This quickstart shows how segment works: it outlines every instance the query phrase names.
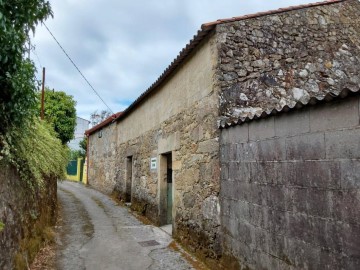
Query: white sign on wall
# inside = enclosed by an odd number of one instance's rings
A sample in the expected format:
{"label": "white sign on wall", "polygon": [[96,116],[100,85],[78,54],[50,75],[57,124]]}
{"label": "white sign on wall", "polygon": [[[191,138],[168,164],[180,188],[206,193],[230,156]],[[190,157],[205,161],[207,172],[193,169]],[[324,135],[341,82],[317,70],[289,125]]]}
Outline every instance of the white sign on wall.
{"label": "white sign on wall", "polygon": [[156,158],[151,158],[150,163],[150,169],[152,169],[152,170],[157,168],[157,158],[155,157]]}

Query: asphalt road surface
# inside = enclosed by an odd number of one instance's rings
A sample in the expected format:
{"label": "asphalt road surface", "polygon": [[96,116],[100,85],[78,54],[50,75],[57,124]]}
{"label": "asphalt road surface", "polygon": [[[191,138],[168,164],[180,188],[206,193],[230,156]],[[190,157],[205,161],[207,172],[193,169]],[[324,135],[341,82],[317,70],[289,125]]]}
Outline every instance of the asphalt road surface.
{"label": "asphalt road surface", "polygon": [[173,239],[161,229],[151,225],[145,225],[129,213],[128,209],[117,205],[107,196],[90,188],[85,187],[81,184],[65,181],[58,184],[58,198],[62,208],[62,220],[58,241],[56,261],[56,268],[64,270],[75,270],[79,269],[98,270],[114,269],[119,270],[141,270],[145,269],[154,270],[181,270],[194,269],[180,253],[168,247]]}

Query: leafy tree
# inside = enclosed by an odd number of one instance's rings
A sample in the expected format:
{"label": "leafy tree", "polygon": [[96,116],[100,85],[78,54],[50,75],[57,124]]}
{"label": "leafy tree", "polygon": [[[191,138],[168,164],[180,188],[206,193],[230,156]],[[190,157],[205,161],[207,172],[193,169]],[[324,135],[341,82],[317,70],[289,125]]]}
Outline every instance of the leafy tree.
{"label": "leafy tree", "polygon": [[35,27],[52,15],[50,3],[46,0],[0,0],[0,126],[0,160],[4,160],[15,167],[23,180],[28,182],[30,186],[43,184],[44,177],[63,178],[64,170],[68,160],[68,148],[61,143],[56,137],[53,127],[44,121],[38,120],[38,100],[37,89],[39,85],[35,78],[36,69],[34,63],[25,57],[27,49],[26,44],[30,34],[35,32]]}
{"label": "leafy tree", "polygon": [[79,141],[80,150],[83,154],[84,158],[86,156],[87,150],[87,139],[85,136],[82,141],[81,139],[80,143]]}
{"label": "leafy tree", "polygon": [[77,158],[84,158],[86,157],[87,147],[87,139],[86,137],[84,138],[79,143],[80,149],[78,150],[71,150],[70,153],[70,160],[77,160]]}
{"label": "leafy tree", "polygon": [[22,127],[25,122],[32,120],[36,112],[37,98],[36,93],[38,85],[35,79],[35,68],[33,63],[29,60],[25,58],[26,46],[26,42],[29,37],[30,32],[34,33],[35,27],[38,23],[42,22],[52,15],[51,7],[49,2],[44,0],[0,0],[0,92],[0,134],[5,134],[11,127]]}
{"label": "leafy tree", "polygon": [[81,150],[71,150],[70,152],[69,159],[72,160],[77,160],[79,158],[84,158],[84,156]]}
{"label": "leafy tree", "polygon": [[94,126],[100,123],[109,117],[110,117],[111,113],[109,110],[103,110],[99,112],[96,109],[90,116],[90,122],[92,126]]}
{"label": "leafy tree", "polygon": [[53,125],[54,129],[57,134],[57,136],[61,141],[64,145],[68,142],[73,138],[76,125],[76,111],[75,107],[76,103],[71,96],[62,91],[55,91],[47,89],[45,91],[44,108],[44,112],[45,120]]}

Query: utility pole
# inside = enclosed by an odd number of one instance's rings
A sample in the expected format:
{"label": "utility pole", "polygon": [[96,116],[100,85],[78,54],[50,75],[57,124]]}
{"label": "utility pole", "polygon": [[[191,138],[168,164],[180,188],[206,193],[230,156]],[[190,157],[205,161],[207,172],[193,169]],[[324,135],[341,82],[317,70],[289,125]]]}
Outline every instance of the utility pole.
{"label": "utility pole", "polygon": [[45,91],[44,93],[45,77],[45,67],[43,67],[42,86],[41,104],[41,120],[45,119],[44,118],[44,99]]}

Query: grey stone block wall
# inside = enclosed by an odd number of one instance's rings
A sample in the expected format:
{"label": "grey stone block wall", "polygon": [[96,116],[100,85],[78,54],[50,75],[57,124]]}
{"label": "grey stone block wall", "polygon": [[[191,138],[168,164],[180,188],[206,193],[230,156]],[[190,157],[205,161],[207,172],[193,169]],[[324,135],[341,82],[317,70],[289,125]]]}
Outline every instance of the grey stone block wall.
{"label": "grey stone block wall", "polygon": [[240,266],[255,269],[360,269],[360,134],[359,97],[355,96],[339,101],[318,105],[247,123],[221,130],[221,219],[223,238],[224,254],[238,261]]}
{"label": "grey stone block wall", "polygon": [[[217,76],[218,84],[221,89],[220,98],[220,121],[222,125],[230,121],[253,116],[275,109],[280,110],[285,106],[293,106],[298,102],[307,103],[311,97],[322,98],[328,93],[338,93],[345,88],[352,89],[358,89],[360,85],[359,57],[360,31],[360,3],[356,0],[349,0],[336,3],[301,9],[248,19],[244,19],[217,25],[216,31],[219,60],[218,61]],[[264,130],[262,134],[256,132],[258,126],[254,125],[249,131],[249,136],[271,136],[272,129]],[[311,123],[320,129],[328,125],[327,121],[319,123]],[[295,127],[302,129],[301,124]],[[352,121],[351,117],[346,121]]]}

